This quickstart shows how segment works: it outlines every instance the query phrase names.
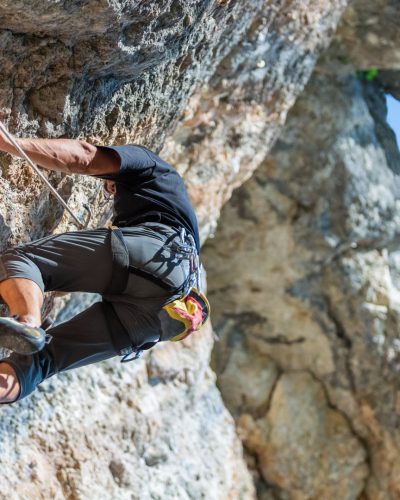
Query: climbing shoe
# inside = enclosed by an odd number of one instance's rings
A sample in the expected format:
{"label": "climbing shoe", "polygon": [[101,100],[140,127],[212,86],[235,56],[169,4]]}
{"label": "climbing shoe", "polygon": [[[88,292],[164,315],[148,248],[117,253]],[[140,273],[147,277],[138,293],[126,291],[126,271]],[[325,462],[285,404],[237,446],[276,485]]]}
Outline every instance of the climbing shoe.
{"label": "climbing shoe", "polygon": [[20,322],[13,318],[7,317],[0,317],[0,347],[8,349],[20,354],[32,354],[41,350],[48,341],[46,337],[46,332],[40,327],[37,328],[29,326]]}

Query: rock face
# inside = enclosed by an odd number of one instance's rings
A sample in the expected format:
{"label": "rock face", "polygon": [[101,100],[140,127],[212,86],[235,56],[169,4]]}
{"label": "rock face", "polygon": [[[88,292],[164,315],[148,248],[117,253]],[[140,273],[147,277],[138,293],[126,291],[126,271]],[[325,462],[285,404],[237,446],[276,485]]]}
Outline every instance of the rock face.
{"label": "rock face", "polygon": [[358,498],[367,468],[363,464],[366,456],[357,439],[353,436],[345,417],[338,412],[330,408],[322,385],[307,372],[287,373],[279,377],[271,397],[269,411],[261,418],[255,421],[248,415],[243,415],[239,422],[243,440],[247,447],[257,454],[258,466],[266,482],[273,487],[275,495],[279,498],[302,498],[334,498],[337,494],[344,498]]}
{"label": "rock face", "polygon": [[166,0],[159,2],[88,0],[71,2],[62,5],[57,1],[33,0],[28,7],[24,1],[6,1],[1,6],[0,15],[2,31],[1,39],[3,76],[2,83],[2,105],[12,112],[15,121],[10,121],[18,130],[46,135],[83,134],[103,139],[128,141],[134,138],[154,147],[160,145],[168,125],[179,116],[194,85],[207,79],[218,63],[239,39],[253,17],[262,6],[262,0],[240,2],[228,1],[187,2]]}
{"label": "rock face", "polygon": [[310,76],[318,54],[327,46],[346,2],[342,1],[296,1],[264,2],[263,9],[254,19],[242,42],[223,59],[210,82],[194,95],[175,134],[167,141],[163,151],[185,174],[188,187],[196,207],[204,238],[214,232],[221,207],[230,197],[233,190],[244,182],[254,171],[264,158],[279,134],[287,113]]}
{"label": "rock face", "polygon": [[[349,75],[329,75],[323,66],[318,68],[305,92],[291,111],[284,131],[269,157],[250,180],[236,192],[222,213],[216,237],[207,243],[205,253],[215,325],[221,339],[214,350],[214,365],[223,397],[236,419],[253,467],[260,476],[259,489],[261,498],[330,498],[339,494],[344,498],[392,499],[399,497],[400,452],[399,417],[399,328],[400,286],[398,278],[399,177],[400,155],[393,143],[394,136],[385,123],[385,102],[380,90]],[[390,158],[386,154],[391,141]]]}
{"label": "rock face", "polygon": [[[184,175],[201,220],[203,238],[214,229],[220,207],[232,192],[257,167],[280,130],[287,112],[305,85],[320,51],[327,45],[346,2],[329,0],[285,0],[279,3],[268,0],[163,1],[159,2],[88,0],[76,2],[4,0],[0,8],[0,37],[2,77],[0,84],[0,109],[9,129],[19,134],[49,137],[79,137],[102,142],[138,142],[159,150],[165,144],[164,153]],[[11,407],[2,408],[1,431],[2,494],[10,498],[181,498],[250,499],[255,495],[231,418],[220,399],[209,364],[212,336],[207,332],[177,346],[162,345],[153,350],[144,361],[122,368],[116,360],[63,375],[45,383],[37,394]],[[0,200],[1,249],[51,233],[73,228],[72,224],[26,166],[1,155]],[[107,219],[110,207],[104,204],[98,180],[49,174],[50,180],[81,218],[85,215],[83,203],[92,205],[91,228]],[[363,478],[363,458],[355,438],[344,445],[356,454],[350,465]],[[326,411],[321,424],[337,419],[340,438],[344,440],[349,431],[336,411]],[[269,392],[281,374],[271,364],[260,382]],[[248,407],[262,409],[270,403],[255,390],[248,397]],[[290,394],[297,381],[279,378],[283,393]],[[316,384],[312,391],[324,402],[320,386]],[[329,461],[332,453],[325,449],[325,461]],[[247,428],[247,440],[251,439],[252,427]]]}
{"label": "rock face", "polygon": [[147,360],[121,368],[111,361],[59,376],[58,380],[48,383],[27,402],[3,409],[1,421],[1,464],[7,474],[2,476],[2,495],[17,499],[58,498],[142,499],[165,498],[208,498],[211,491],[215,498],[252,498],[252,484],[241,460],[241,450],[231,420],[222,403],[215,385],[214,376],[206,363],[212,343],[212,338],[208,330],[202,338],[178,347],[163,346],[152,353]]}
{"label": "rock face", "polygon": [[[221,60],[237,42],[263,4],[262,0],[232,1],[170,1],[156,2],[89,0],[61,4],[57,1],[37,0],[33,2],[5,1],[0,8],[0,59],[2,78],[0,84],[0,108],[10,128],[20,133],[49,137],[82,136],[94,142],[137,142],[158,149],[180,115],[196,85],[207,81]],[[3,224],[9,231],[9,240],[2,239],[2,245],[13,244],[23,239],[32,239],[54,230],[62,215],[56,204],[45,195],[38,197],[42,186],[30,172],[22,169],[18,163],[11,167],[5,162],[1,187]],[[79,216],[85,215],[81,204],[86,202],[95,207],[92,226],[98,221],[100,205],[98,183],[88,184],[52,174],[51,178],[65,198],[77,205]],[[16,209],[26,214],[22,225],[15,216]]]}

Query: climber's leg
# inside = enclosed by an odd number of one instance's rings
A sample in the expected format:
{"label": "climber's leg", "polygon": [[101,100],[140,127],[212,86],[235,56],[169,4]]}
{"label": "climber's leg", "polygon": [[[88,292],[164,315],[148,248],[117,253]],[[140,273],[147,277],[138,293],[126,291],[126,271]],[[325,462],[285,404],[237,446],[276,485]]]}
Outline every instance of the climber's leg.
{"label": "climber's leg", "polygon": [[[15,353],[0,363],[0,384],[4,384],[4,389],[0,388],[0,402],[6,403],[21,399],[32,393],[41,382],[55,374],[104,360],[120,354],[114,344],[118,343],[119,349],[128,348],[132,343],[123,328],[114,328],[112,334],[110,327],[107,309],[102,302],[97,302],[71,319],[47,330],[54,339],[40,351],[31,355],[22,355]],[[12,368],[15,372],[17,380],[11,370]]]}
{"label": "climber's leg", "polygon": [[9,250],[0,256],[0,295],[10,308],[10,313],[15,318],[0,318],[0,346],[22,354],[30,354],[44,348],[46,336],[44,330],[40,328],[41,320],[40,310],[43,303],[43,291],[81,291],[103,293],[108,287],[112,276],[113,260],[110,230],[103,228],[101,229],[66,233],[50,236]]}
{"label": "climber's leg", "polygon": [[0,260],[0,281],[10,278],[24,278],[29,279],[37,284],[42,292],[47,291],[61,291],[65,292],[80,291],[102,293],[107,289],[111,280],[113,259],[110,230],[105,228],[100,229],[70,232],[49,236],[41,239],[9,250],[2,254]]}
{"label": "climber's leg", "polygon": [[44,283],[39,269],[21,250],[21,246],[4,253],[0,258],[0,299],[8,305],[10,317],[0,317],[0,346],[24,354],[30,354],[43,348],[46,338],[45,332],[41,327],[41,310],[44,294]]}
{"label": "climber's leg", "polygon": [[0,282],[0,297],[8,306],[11,316],[17,316],[19,322],[27,324],[34,327],[38,327],[42,324],[41,315],[41,308],[43,304],[43,294],[39,286],[32,280],[24,278],[10,278]]}

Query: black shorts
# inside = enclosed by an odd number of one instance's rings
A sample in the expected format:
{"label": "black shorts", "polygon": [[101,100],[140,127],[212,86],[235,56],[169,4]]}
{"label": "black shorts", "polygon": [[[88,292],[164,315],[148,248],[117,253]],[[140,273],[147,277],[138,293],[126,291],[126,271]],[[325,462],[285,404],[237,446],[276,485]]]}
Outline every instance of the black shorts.
{"label": "black shorts", "polygon": [[[137,347],[160,334],[160,324],[157,315],[161,307],[178,296],[156,282],[160,279],[172,288],[178,288],[188,282],[190,268],[188,260],[176,258],[175,243],[180,238],[178,230],[156,223],[145,223],[122,230],[129,254],[129,265],[142,271],[142,276],[134,272],[129,273],[127,285],[121,294],[107,294],[113,271],[113,260],[111,244],[111,231],[105,228],[65,233],[50,236],[5,252],[0,259],[0,281],[13,277],[25,278],[34,281],[42,291],[57,291],[68,292],[77,291],[99,293],[105,301],[97,302],[75,317],[48,330],[53,339],[41,352],[27,356],[14,353],[4,361],[12,365],[17,374],[21,388],[18,400],[31,393],[39,383],[56,373],[110,358],[119,354],[121,348]],[[114,330],[110,318],[110,304],[123,330],[120,335],[118,328]],[[143,273],[155,277],[156,281],[143,278]]]}

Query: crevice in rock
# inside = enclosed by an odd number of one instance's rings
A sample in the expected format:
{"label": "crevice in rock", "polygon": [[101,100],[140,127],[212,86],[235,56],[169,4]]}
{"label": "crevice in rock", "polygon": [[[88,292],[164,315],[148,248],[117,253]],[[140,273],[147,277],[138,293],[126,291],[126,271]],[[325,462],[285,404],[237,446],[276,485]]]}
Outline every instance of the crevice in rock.
{"label": "crevice in rock", "polygon": [[347,334],[344,327],[341,322],[334,310],[331,299],[328,295],[323,295],[324,300],[326,305],[326,312],[329,318],[335,326],[335,331],[336,335],[342,342],[348,351],[350,351],[352,347],[352,340]]}
{"label": "crevice in rock", "polygon": [[332,322],[335,328],[335,333],[338,339],[342,342],[343,348],[339,354],[335,351],[338,349],[334,347],[335,356],[340,355],[342,358],[345,357],[345,363],[347,379],[349,382],[349,387],[354,397],[356,398],[357,392],[357,386],[355,377],[352,370],[351,361],[353,345],[353,342],[347,333],[345,328],[335,311],[329,296],[324,295],[327,316]]}
{"label": "crevice in rock", "polygon": [[[256,470],[258,477],[255,482],[258,493],[260,489],[266,489],[268,493],[273,495],[272,499],[277,499],[281,498],[280,494],[281,490],[271,483],[265,480],[262,473],[261,468],[259,464],[259,457],[257,451],[250,449],[244,442],[243,445],[247,454],[251,456],[254,460],[255,467],[253,468]],[[258,418],[266,417],[271,407],[273,396],[280,379],[284,372],[283,370],[279,370],[276,378],[272,386],[268,399],[264,408],[263,409],[263,414],[253,414],[252,416],[255,420]],[[258,481],[260,484],[256,485]]]}
{"label": "crevice in rock", "polygon": [[285,371],[281,369],[278,366],[278,373],[276,378],[272,386],[267,403],[265,409],[265,413],[263,414],[267,415],[271,408],[272,400],[274,396],[275,391],[280,379],[285,372]]}
{"label": "crevice in rock", "polygon": [[304,343],[306,341],[305,337],[300,337],[293,339],[289,339],[285,336],[283,334],[279,334],[274,336],[265,336],[250,332],[245,335],[258,339],[268,344],[280,344],[288,346]]}
{"label": "crevice in rock", "polygon": [[[365,479],[365,484],[363,490],[364,491],[371,476],[372,472],[372,467],[371,450],[370,445],[367,439],[356,430],[352,421],[348,414],[339,407],[332,402],[327,385],[315,372],[311,370],[306,370],[321,386],[324,392],[328,406],[328,407],[337,412],[343,417],[352,433],[360,442],[365,452],[365,460],[369,471],[369,475]],[[357,393],[353,392],[353,397],[357,400],[356,394]]]}

